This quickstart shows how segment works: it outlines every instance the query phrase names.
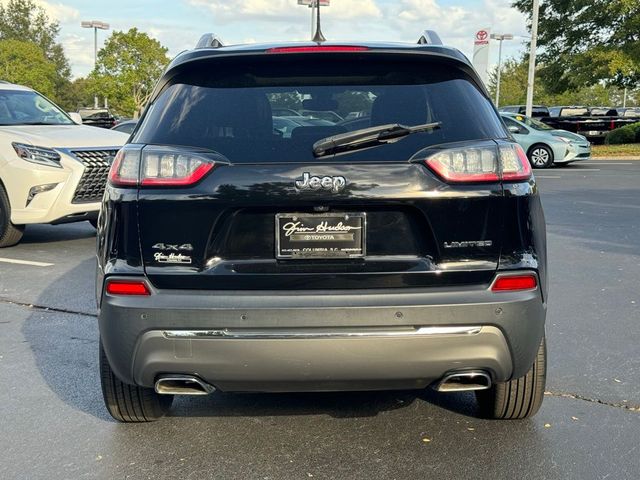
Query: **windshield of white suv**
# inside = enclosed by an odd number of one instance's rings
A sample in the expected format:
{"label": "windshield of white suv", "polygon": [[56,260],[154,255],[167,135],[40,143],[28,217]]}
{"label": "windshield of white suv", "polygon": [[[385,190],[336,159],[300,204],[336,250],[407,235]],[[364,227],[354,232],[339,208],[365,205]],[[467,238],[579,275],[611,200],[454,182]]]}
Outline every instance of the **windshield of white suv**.
{"label": "windshield of white suv", "polygon": [[[468,76],[460,70],[433,62],[371,60],[359,63],[357,69],[347,59],[282,61],[267,56],[248,64],[238,62],[223,68],[209,67],[204,63],[174,78],[151,106],[132,142],[136,143],[198,147],[216,151],[235,163],[287,162],[292,163],[315,161],[314,144],[322,139],[358,130],[398,124],[405,128],[437,123],[439,128],[420,129],[413,134],[376,144],[376,148],[350,149],[347,162],[375,162],[406,161],[425,147],[438,144],[508,137],[490,102]],[[343,161],[331,155],[323,157],[323,161]],[[282,118],[288,112],[286,125]]]}
{"label": "windshield of white suv", "polygon": [[4,90],[0,92],[0,125],[72,125],[74,123],[64,112],[51,102],[41,95],[32,91],[22,91]]}

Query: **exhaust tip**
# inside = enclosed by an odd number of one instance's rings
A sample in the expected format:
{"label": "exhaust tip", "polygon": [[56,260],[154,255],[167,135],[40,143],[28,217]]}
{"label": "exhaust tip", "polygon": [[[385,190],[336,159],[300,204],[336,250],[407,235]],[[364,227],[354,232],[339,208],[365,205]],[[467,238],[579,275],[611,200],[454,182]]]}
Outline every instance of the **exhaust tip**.
{"label": "exhaust tip", "polygon": [[435,389],[440,392],[450,392],[473,391],[489,389],[492,383],[490,375],[484,371],[468,371],[464,372],[457,372],[446,375],[437,385]]}
{"label": "exhaust tip", "polygon": [[187,375],[165,375],[159,377],[155,384],[155,390],[158,394],[175,395],[207,395],[215,391],[214,387],[195,376]]}

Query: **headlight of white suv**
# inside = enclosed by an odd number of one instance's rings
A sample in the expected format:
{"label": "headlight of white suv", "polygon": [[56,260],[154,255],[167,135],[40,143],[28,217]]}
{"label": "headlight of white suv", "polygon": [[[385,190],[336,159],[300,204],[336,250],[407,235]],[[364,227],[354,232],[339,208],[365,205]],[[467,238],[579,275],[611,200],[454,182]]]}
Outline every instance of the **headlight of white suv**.
{"label": "headlight of white suv", "polygon": [[24,160],[37,164],[62,168],[60,164],[60,155],[55,151],[51,149],[43,147],[39,147],[15,142],[12,145],[17,155]]}

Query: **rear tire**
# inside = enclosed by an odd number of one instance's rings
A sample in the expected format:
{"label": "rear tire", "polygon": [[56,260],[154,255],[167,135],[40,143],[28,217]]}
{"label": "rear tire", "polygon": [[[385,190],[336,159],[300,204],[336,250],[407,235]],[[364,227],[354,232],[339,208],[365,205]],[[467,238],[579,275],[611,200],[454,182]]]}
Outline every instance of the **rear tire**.
{"label": "rear tire", "polygon": [[18,244],[22,238],[24,230],[24,225],[15,225],[10,222],[11,214],[11,210],[9,200],[3,185],[0,182],[0,248],[9,247]]}
{"label": "rear tire", "polygon": [[536,144],[529,149],[528,156],[529,160],[533,168],[546,168],[550,167],[553,163],[554,159],[553,153],[551,149],[545,145],[541,144]]}
{"label": "rear tire", "polygon": [[546,342],[543,336],[533,365],[529,371],[522,377],[502,383],[495,383],[490,389],[476,392],[476,396],[481,412],[486,418],[499,419],[522,419],[532,417],[539,409],[543,400],[546,382]]}
{"label": "rear tire", "polygon": [[99,362],[102,391],[105,405],[108,411],[113,418],[121,422],[130,423],[149,422],[157,420],[165,415],[169,410],[173,401],[173,395],[158,395],[154,389],[130,385],[122,382],[114,374],[108,361],[101,343],[100,342],[99,353]]}

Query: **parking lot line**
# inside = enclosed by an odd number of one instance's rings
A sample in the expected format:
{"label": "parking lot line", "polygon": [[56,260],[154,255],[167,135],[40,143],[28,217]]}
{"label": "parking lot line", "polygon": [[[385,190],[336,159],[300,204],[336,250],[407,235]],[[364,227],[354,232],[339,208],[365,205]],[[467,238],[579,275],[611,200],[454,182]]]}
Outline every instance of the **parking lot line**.
{"label": "parking lot line", "polygon": [[49,267],[54,265],[53,263],[49,263],[30,261],[14,259],[0,257],[0,262],[8,263],[13,264],[26,265],[40,267]]}
{"label": "parking lot line", "polygon": [[635,163],[631,162],[589,162],[589,165],[603,165],[601,166],[610,165],[631,165]]}
{"label": "parking lot line", "polygon": [[578,168],[570,170],[568,169],[563,170],[563,174],[565,172],[569,173],[570,172],[578,172],[597,171],[601,171],[601,169],[582,168]]}

